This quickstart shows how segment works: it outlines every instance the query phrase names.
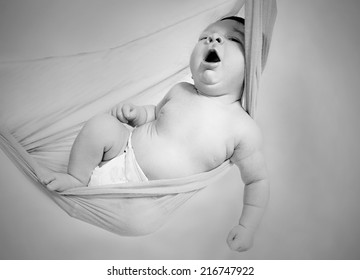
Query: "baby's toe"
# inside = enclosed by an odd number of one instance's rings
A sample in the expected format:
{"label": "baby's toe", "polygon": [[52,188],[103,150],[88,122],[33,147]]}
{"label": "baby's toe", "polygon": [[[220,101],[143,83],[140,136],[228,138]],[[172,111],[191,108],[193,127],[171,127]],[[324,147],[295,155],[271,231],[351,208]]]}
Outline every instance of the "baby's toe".
{"label": "baby's toe", "polygon": [[46,185],[47,189],[51,191],[55,191],[59,189],[60,187],[57,181],[57,179],[56,181],[55,179],[51,181],[47,184]]}
{"label": "baby's toe", "polygon": [[42,184],[47,185],[53,181],[55,180],[55,176],[51,174],[47,174],[49,175],[46,175],[40,180]]}

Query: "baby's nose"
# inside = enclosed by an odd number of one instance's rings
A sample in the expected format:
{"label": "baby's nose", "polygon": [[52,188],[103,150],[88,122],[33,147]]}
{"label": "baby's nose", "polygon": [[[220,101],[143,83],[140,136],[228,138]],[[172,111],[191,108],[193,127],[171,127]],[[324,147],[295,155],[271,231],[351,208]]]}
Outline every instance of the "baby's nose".
{"label": "baby's nose", "polygon": [[212,43],[214,43],[223,44],[224,40],[224,38],[219,34],[215,33],[213,34],[209,36],[208,35],[208,40],[207,40],[209,44]]}

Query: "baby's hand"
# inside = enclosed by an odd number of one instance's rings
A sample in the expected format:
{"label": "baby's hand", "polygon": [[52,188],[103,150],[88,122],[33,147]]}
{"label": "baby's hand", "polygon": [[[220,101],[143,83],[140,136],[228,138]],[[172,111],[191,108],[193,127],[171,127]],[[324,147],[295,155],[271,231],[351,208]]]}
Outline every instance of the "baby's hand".
{"label": "baby's hand", "polygon": [[139,107],[132,104],[122,104],[112,109],[111,114],[120,120],[121,122],[134,126],[138,125],[139,120],[140,118],[140,114]]}
{"label": "baby's hand", "polygon": [[241,225],[236,225],[231,231],[228,236],[227,242],[230,248],[235,251],[242,252],[247,250],[251,248],[253,244],[254,235],[254,231],[248,229]]}

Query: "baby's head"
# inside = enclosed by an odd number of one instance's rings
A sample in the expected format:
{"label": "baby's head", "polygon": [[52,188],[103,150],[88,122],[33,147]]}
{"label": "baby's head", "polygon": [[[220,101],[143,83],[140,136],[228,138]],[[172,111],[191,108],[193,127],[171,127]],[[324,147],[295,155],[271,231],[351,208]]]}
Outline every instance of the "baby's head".
{"label": "baby's head", "polygon": [[198,42],[195,46],[190,59],[190,66],[196,89],[205,95],[214,96],[228,95],[232,101],[240,100],[243,89],[245,63],[244,50],[245,41],[244,38],[244,19],[237,17],[227,17],[215,22],[207,27],[201,34]]}

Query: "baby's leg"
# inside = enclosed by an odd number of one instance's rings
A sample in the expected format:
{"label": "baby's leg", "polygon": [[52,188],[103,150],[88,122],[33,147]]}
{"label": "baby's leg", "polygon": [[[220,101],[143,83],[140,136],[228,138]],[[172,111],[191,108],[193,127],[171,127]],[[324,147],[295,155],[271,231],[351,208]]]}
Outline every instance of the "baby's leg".
{"label": "baby's leg", "polygon": [[48,177],[47,182],[45,182],[50,190],[57,190],[61,191],[70,188],[80,186],[87,185],[90,179],[93,169],[103,161],[107,161],[110,160],[119,154],[126,146],[129,134],[128,130],[122,123],[112,116],[107,114],[103,114],[94,117],[87,122],[82,129],[75,140],[71,150],[67,174],[59,173],[55,173]]}

